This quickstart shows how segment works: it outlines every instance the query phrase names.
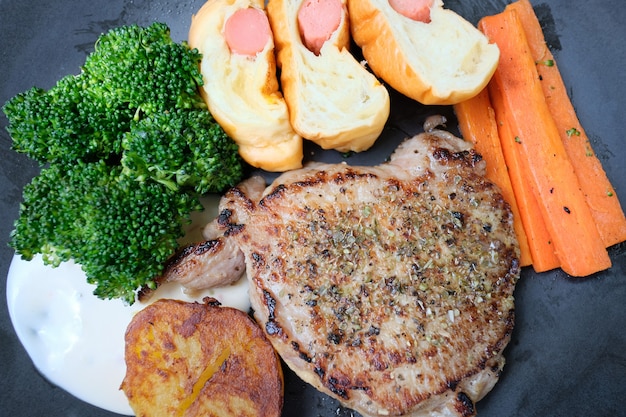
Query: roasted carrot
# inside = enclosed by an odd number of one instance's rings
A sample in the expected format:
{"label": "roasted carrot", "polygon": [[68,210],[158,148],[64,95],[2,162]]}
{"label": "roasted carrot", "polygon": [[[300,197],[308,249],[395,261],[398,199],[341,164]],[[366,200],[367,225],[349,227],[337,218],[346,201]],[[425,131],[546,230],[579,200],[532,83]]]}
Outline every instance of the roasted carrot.
{"label": "roasted carrot", "polygon": [[533,269],[537,272],[545,272],[560,267],[560,262],[556,255],[554,247],[531,183],[528,180],[526,172],[523,167],[522,154],[515,149],[519,144],[515,142],[515,137],[511,132],[507,120],[506,110],[503,97],[495,82],[490,82],[488,88],[490,100],[495,110],[497,127],[502,151],[507,165],[509,169],[508,173],[515,195],[517,204],[520,209],[520,215],[526,234],[532,261]]}
{"label": "roasted carrot", "polygon": [[457,116],[460,131],[465,140],[472,142],[477,150],[482,156],[486,163],[486,177],[500,188],[502,195],[510,205],[514,220],[513,224],[520,248],[520,262],[521,266],[531,265],[532,259],[526,234],[505,161],[500,142],[494,111],[491,105],[487,89],[483,89],[477,96],[455,105],[454,110]]}
{"label": "roasted carrot", "polygon": [[542,28],[532,6],[528,0],[519,0],[507,6],[507,9],[515,9],[523,26],[534,62],[541,80],[542,89],[550,112],[556,124],[559,134],[571,161],[599,232],[606,247],[622,242],[626,240],[626,218],[614,189],[606,175],[601,163],[593,151],[587,135],[580,123],[570,99],[556,62],[546,43]]}
{"label": "roasted carrot", "polygon": [[573,276],[586,276],[611,267],[611,262],[573,168],[547,105],[535,66],[521,22],[515,10],[509,9],[499,14],[482,18],[478,27],[501,49],[498,67],[492,79],[501,91],[507,116],[506,122],[515,138],[515,151],[521,153],[523,171],[532,186],[542,215],[563,271]]}

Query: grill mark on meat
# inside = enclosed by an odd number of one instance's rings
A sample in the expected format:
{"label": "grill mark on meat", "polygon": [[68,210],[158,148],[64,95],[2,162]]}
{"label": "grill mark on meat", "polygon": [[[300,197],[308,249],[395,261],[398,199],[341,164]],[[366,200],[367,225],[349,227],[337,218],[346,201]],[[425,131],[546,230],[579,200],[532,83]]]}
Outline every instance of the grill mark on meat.
{"label": "grill mark on meat", "polygon": [[240,210],[242,209],[247,212],[253,211],[264,190],[265,182],[261,177],[253,176],[237,186],[232,188],[224,195],[220,204],[220,212],[215,220],[216,226],[224,228],[224,236],[229,236],[238,234],[244,226],[238,222],[236,214],[227,206],[236,207]]}
{"label": "grill mark on meat", "polygon": [[472,168],[474,167],[483,160],[482,155],[473,150],[465,150],[457,152],[453,152],[447,148],[436,148],[433,152],[433,157],[438,161],[443,164],[447,164],[451,162],[457,163],[461,163],[466,166]]}
{"label": "grill mark on meat", "polygon": [[244,208],[248,210],[254,210],[254,202],[242,188],[238,187],[234,187],[229,190],[226,197],[233,200],[237,200],[239,205]]}
{"label": "grill mark on meat", "polygon": [[266,202],[270,203],[273,199],[277,198],[281,198],[280,197],[285,189],[285,186],[281,184],[277,185],[272,191],[261,200],[259,204],[262,207],[266,205]]}
{"label": "grill mark on meat", "polygon": [[232,221],[233,217],[232,211],[228,209],[223,209],[218,215],[216,221],[218,225],[224,228],[223,236],[227,237],[235,235],[239,233],[243,230],[244,225],[235,223]]}
{"label": "grill mark on meat", "polygon": [[[348,310],[354,305],[347,305],[343,306],[340,304],[347,302],[338,295],[338,286],[331,286],[327,291],[327,296],[332,299],[332,303],[337,303],[340,305],[334,309],[334,314],[339,319],[343,318],[343,312]],[[386,290],[394,297],[400,293],[405,291],[401,283],[396,282],[395,277],[389,277],[385,281]],[[451,225],[447,228],[442,228],[448,233],[453,233],[455,229],[462,229],[464,225],[460,222],[456,225],[455,220],[465,217],[457,211],[449,213],[451,221],[444,225]],[[392,360],[378,359],[374,361],[376,369],[381,370],[388,368],[387,361],[396,364],[400,363],[399,356],[392,352],[387,354],[395,358]],[[336,246],[348,240],[351,245],[356,243],[354,236],[349,233],[345,233],[341,235],[334,234],[331,239]],[[344,332],[334,328],[328,336],[328,340],[335,344],[340,344],[344,338]],[[309,268],[309,279],[315,279],[319,274],[316,267],[314,271]],[[438,353],[434,347],[423,352],[427,356],[434,356]],[[336,390],[336,384],[328,380],[325,382],[332,390]],[[399,191],[399,185],[395,181],[391,186],[397,191]],[[457,290],[447,290],[448,295],[456,295]],[[415,223],[411,221],[403,222],[408,224]],[[342,390],[340,390],[342,396],[346,393]],[[399,247],[396,252],[402,253]],[[382,358],[380,351],[377,357]],[[314,307],[320,303],[315,302]],[[413,292],[419,294],[419,290]],[[369,337],[374,334],[368,333]],[[343,272],[347,272],[344,267]],[[391,223],[397,223],[392,220]],[[414,252],[411,249],[409,253]],[[481,229],[484,229],[481,224]],[[316,241],[316,238],[311,240]]]}
{"label": "grill mark on meat", "polygon": [[264,298],[266,307],[267,307],[268,313],[268,320],[274,320],[275,318],[275,313],[276,301],[271,295],[268,291],[263,291]]}
{"label": "grill mark on meat", "polygon": [[459,392],[457,395],[457,399],[458,401],[456,407],[457,412],[463,417],[467,417],[475,415],[475,405],[473,401],[463,392]]}
{"label": "grill mark on meat", "polygon": [[333,393],[337,395],[338,397],[346,399],[348,398],[348,392],[352,387],[349,379],[345,377],[341,377],[331,376],[325,382],[326,387]]}
{"label": "grill mark on meat", "polygon": [[228,209],[223,209],[218,215],[217,219],[216,219],[218,224],[224,227],[230,227],[231,225],[230,219],[232,215],[232,210]]}
{"label": "grill mark on meat", "polygon": [[[238,246],[234,245],[234,241],[226,240],[222,236],[217,238],[187,245],[180,250],[168,260],[161,275],[157,280],[159,285],[168,282],[177,282],[191,290],[202,289],[222,285],[228,285],[242,277],[245,271],[245,261],[244,256]],[[153,290],[142,289],[139,296],[140,300],[144,301],[153,295]]]}
{"label": "grill mark on meat", "polygon": [[254,267],[257,268],[262,268],[265,264],[265,260],[263,256],[259,253],[255,252],[256,253],[252,253],[252,258],[254,262]]}
{"label": "grill mark on meat", "polygon": [[190,245],[184,247],[173,256],[165,265],[165,271],[169,270],[173,270],[180,266],[190,255],[200,256],[204,255],[208,252],[215,252],[219,250],[223,244],[223,242],[217,239],[213,239]]}
{"label": "grill mark on meat", "polygon": [[273,336],[279,335],[282,334],[282,330],[280,325],[279,325],[274,321],[267,321],[266,326],[265,324],[265,329],[268,335]]}
{"label": "grill mark on meat", "polygon": [[309,363],[313,361],[312,360],[306,353],[301,350],[300,349],[299,343],[295,341],[292,341],[291,344],[293,348],[298,354],[299,357],[303,360]]}
{"label": "grill mark on meat", "polygon": [[509,340],[514,325],[513,290],[520,272],[510,210],[496,188],[482,176],[483,160],[466,144],[433,133],[404,143],[388,163],[378,167],[349,167],[345,165],[322,165],[282,175],[259,201],[252,201],[242,193],[227,194],[230,203],[220,224],[239,242],[245,253],[255,316],[265,328],[268,336],[285,361],[308,381],[366,416],[384,412],[397,416],[421,409],[451,410],[447,415],[474,416],[474,403],[488,391],[503,368],[502,352]]}
{"label": "grill mark on meat", "polygon": [[273,336],[282,334],[282,329],[280,325],[275,321],[275,315],[276,301],[274,297],[267,291],[263,291],[264,303],[267,309],[268,313],[265,329],[268,334]]}
{"label": "grill mark on meat", "polygon": [[[336,172],[331,174],[325,171],[321,170],[315,173],[315,175],[306,181],[296,181],[291,184],[292,187],[300,187],[304,189],[309,188],[313,188],[323,184],[331,182],[339,185],[351,182],[357,179],[375,179],[378,177],[373,173],[360,173],[347,167],[344,172]],[[277,198],[280,198],[285,190],[285,186],[283,184],[279,184],[259,202],[259,206],[265,206],[273,200]],[[345,192],[345,189],[340,189],[339,192]]]}

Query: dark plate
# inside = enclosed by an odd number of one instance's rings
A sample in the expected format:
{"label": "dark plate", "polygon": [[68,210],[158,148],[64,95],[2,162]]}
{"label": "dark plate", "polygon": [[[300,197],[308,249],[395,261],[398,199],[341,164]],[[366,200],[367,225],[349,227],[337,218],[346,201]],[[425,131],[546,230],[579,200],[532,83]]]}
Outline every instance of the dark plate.
{"label": "dark plate", "polygon": [[[507,365],[500,381],[489,395],[478,404],[478,414],[483,417],[524,416],[625,416],[626,380],[626,276],[626,245],[610,248],[613,268],[585,279],[571,279],[559,270],[541,275],[525,268],[516,291],[517,323],[512,341],[506,351]],[[0,104],[34,85],[49,88],[64,75],[77,72],[99,34],[115,26],[134,23],[146,25],[155,20],[165,21],[171,28],[174,40],[186,39],[191,14],[201,6],[203,1],[100,0],[96,1],[62,0],[48,2],[1,0],[0,5]],[[534,2],[580,118],[620,198],[622,206],[626,208],[626,144],[624,140],[624,114],[626,91],[625,9],[620,1],[551,0],[546,2]],[[6,120],[3,114],[0,118],[0,278],[0,297],[2,304],[0,315],[0,414],[8,416],[110,416],[114,415],[84,403],[49,383],[39,375],[14,333],[7,311],[5,279],[13,253],[6,243],[18,211],[22,188],[38,171],[38,167],[25,157],[10,150],[10,139],[5,130]],[[426,115],[442,111],[450,114],[450,108],[426,108],[393,93],[391,118],[383,136],[371,151],[347,158],[350,164],[371,164],[383,160],[402,138],[419,130]],[[285,416],[349,416],[356,415],[286,372]],[[500,12],[508,0],[451,0],[445,4],[475,23],[481,15]],[[333,162],[342,160],[342,155],[309,147],[306,157]]]}

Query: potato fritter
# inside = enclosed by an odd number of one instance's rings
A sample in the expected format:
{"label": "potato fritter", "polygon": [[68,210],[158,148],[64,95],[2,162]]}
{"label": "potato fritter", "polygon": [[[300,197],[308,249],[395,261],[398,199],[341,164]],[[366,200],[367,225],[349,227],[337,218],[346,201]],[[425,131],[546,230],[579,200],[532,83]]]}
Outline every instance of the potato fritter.
{"label": "potato fritter", "polygon": [[207,298],[204,303],[190,303],[174,300],[158,300],[139,312],[128,326],[125,338],[126,342],[125,357],[127,372],[121,387],[137,417],[161,416],[279,417],[282,410],[284,390],[282,369],[277,355],[259,327],[246,313],[233,308],[220,306],[216,300]]}

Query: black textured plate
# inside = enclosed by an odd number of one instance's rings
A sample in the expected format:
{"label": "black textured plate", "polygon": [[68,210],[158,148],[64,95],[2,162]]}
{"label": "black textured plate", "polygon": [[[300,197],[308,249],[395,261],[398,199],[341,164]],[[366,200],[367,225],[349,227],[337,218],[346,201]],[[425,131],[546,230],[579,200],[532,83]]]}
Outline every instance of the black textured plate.
{"label": "black textured plate", "polygon": [[[571,279],[559,270],[537,275],[530,269],[524,269],[516,291],[517,322],[512,341],[506,351],[507,365],[500,381],[489,395],[477,405],[480,417],[527,416],[623,416],[626,393],[626,278],[626,245],[610,248],[613,268],[585,279]],[[176,41],[186,39],[191,16],[204,1],[92,0],[60,0],[48,2],[1,0],[0,5],[0,104],[34,85],[49,88],[64,75],[77,72],[99,34],[115,26],[134,23],[146,25],[156,20],[167,22]],[[550,0],[543,2],[533,0],[579,116],[620,198],[622,206],[626,207],[626,147],[623,130],[626,84],[625,9],[620,1]],[[0,297],[2,305],[0,319],[0,414],[8,416],[114,416],[110,413],[84,403],[49,383],[38,374],[16,336],[7,313],[5,279],[13,253],[6,243],[18,212],[22,187],[39,171],[35,163],[10,150],[11,141],[5,129],[7,120],[0,115]],[[370,164],[382,161],[402,138],[419,131],[426,115],[442,112],[452,117],[450,108],[427,108],[393,93],[391,117],[383,135],[371,151],[346,158],[350,164]],[[356,416],[308,386],[287,371],[284,416]],[[509,0],[450,0],[445,3],[474,23],[482,16],[500,12]],[[335,162],[343,160],[343,156],[335,152],[324,152],[312,146],[305,151],[307,158]],[[456,129],[453,119],[448,127]]]}

